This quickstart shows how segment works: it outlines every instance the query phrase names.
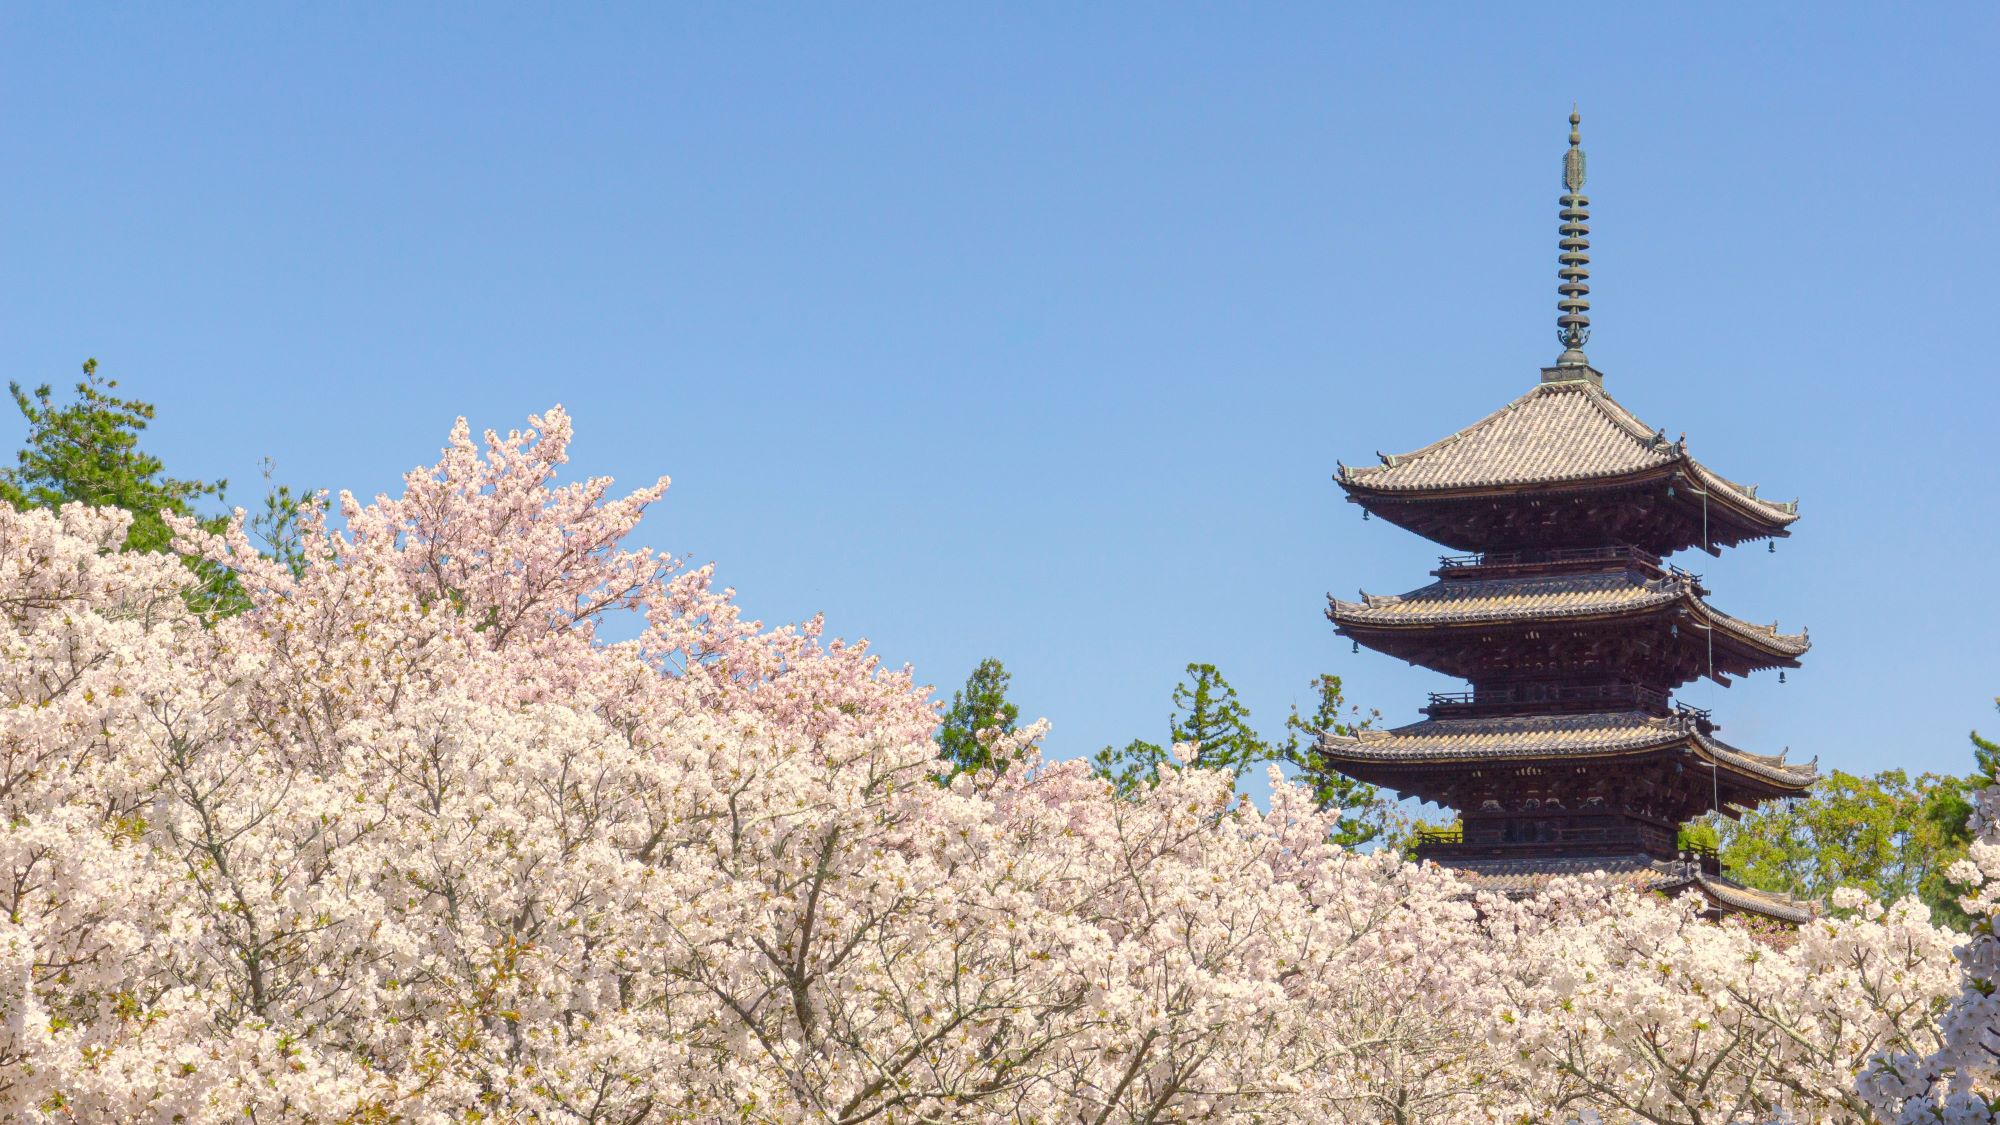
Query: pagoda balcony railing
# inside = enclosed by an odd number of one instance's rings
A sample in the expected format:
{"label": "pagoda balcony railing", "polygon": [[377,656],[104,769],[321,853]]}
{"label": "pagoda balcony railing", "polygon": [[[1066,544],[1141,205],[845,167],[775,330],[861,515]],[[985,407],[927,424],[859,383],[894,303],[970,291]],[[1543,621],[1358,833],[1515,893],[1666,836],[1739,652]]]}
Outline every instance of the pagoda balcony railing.
{"label": "pagoda balcony railing", "polygon": [[1678,861],[1690,875],[1698,871],[1711,875],[1725,875],[1726,869],[1714,849],[1682,849],[1678,855],[1666,856],[1641,845],[1640,841],[1628,835],[1602,834],[1535,843],[1467,844],[1458,834],[1446,829],[1437,829],[1433,839],[1420,830],[1417,841],[1416,858],[1433,860],[1460,859],[1506,859],[1515,860],[1560,859],[1575,855],[1581,846],[1591,851],[1602,849],[1609,852],[1635,851],[1672,862]]}
{"label": "pagoda balcony railing", "polygon": [[1510,827],[1486,824],[1469,836],[1460,824],[1417,832],[1418,853],[1426,858],[1447,855],[1474,857],[1534,856],[1582,850],[1603,852],[1640,851],[1669,858],[1663,851],[1674,843],[1670,831],[1645,832],[1629,824],[1567,823],[1561,820],[1537,822],[1526,820]]}
{"label": "pagoda balcony railing", "polygon": [[1672,827],[1570,820],[1525,818],[1501,823],[1478,821],[1469,827],[1463,821],[1445,825],[1420,827],[1415,835],[1419,858],[1507,858],[1524,859],[1582,854],[1615,854],[1637,852],[1668,861],[1677,860],[1713,874],[1723,869],[1717,849],[1689,841],[1677,841]]}
{"label": "pagoda balcony railing", "polygon": [[1719,728],[1713,721],[1711,710],[1695,707],[1676,700],[1673,705],[1674,714],[1698,728],[1705,734]]}
{"label": "pagoda balcony railing", "polygon": [[1496,551],[1439,557],[1439,570],[1453,570],[1473,568],[1500,568],[1554,564],[1609,562],[1638,562],[1657,568],[1662,564],[1657,555],[1634,546],[1618,545],[1582,548],[1557,548]]}
{"label": "pagoda balcony railing", "polygon": [[1726,870],[1718,849],[1714,846],[1690,841],[1681,843],[1679,858],[1688,867],[1690,875],[1695,871],[1713,875],[1723,875]]}
{"label": "pagoda balcony railing", "polygon": [[1666,691],[1637,684],[1598,684],[1584,685],[1536,683],[1505,685],[1448,693],[1431,693],[1425,713],[1433,718],[1483,713],[1503,713],[1513,709],[1542,708],[1561,710],[1588,710],[1608,707],[1637,708],[1659,714],[1667,714],[1670,697]]}
{"label": "pagoda balcony railing", "polygon": [[1462,824],[1454,823],[1446,826],[1422,826],[1417,829],[1416,838],[1419,846],[1462,845],[1464,837]]}
{"label": "pagoda balcony railing", "polygon": [[1673,575],[1699,586],[1703,576],[1664,562],[1658,555],[1635,546],[1615,545],[1595,547],[1505,550],[1439,557],[1439,566],[1433,573],[1444,578],[1469,578],[1481,576],[1472,572],[1503,572],[1526,568],[1573,567],[1597,568],[1607,564],[1635,565],[1659,574]]}
{"label": "pagoda balcony railing", "polygon": [[1703,860],[1705,864],[1719,864],[1720,856],[1719,851],[1715,846],[1694,841],[1687,841],[1682,843],[1681,850],[1691,857]]}

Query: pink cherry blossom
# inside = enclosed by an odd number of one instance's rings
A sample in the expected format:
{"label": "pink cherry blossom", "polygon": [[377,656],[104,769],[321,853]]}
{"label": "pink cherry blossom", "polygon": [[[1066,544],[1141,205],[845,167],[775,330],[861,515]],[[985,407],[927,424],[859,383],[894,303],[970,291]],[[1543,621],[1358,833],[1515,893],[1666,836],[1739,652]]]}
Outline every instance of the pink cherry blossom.
{"label": "pink cherry blossom", "polygon": [[[562,484],[571,423],[558,410],[477,443],[461,421],[438,464],[409,473],[400,497],[338,498],[339,527],[311,509],[301,573],[256,556],[239,522],[218,536],[178,522],[181,548],[236,572],[251,608],[206,622],[183,599],[196,574],[173,557],[120,552],[125,517],[82,508],[0,513],[0,859],[12,873],[0,926],[0,1115],[20,1121],[1071,1122],[1198,1120],[1382,1122],[1854,1120],[1874,1106],[1946,1121],[1990,1073],[1996,1018],[1976,987],[1961,990],[1953,940],[1911,903],[1813,923],[1789,941],[1695,918],[1689,906],[1572,882],[1528,903],[1473,898],[1444,870],[1330,844],[1339,817],[1276,776],[1266,811],[1187,755],[1130,799],[1074,761],[1041,761],[1044,725],[988,736],[1005,767],[935,782],[937,709],[911,676],[809,623],[773,628],[745,618],[708,572],[624,543],[667,482],[619,497],[602,478]],[[2000,971],[1990,931],[1959,953],[1975,985]],[[635,639],[607,642],[598,626],[630,614]],[[1996,845],[1974,852],[1983,872],[2000,869]]]}

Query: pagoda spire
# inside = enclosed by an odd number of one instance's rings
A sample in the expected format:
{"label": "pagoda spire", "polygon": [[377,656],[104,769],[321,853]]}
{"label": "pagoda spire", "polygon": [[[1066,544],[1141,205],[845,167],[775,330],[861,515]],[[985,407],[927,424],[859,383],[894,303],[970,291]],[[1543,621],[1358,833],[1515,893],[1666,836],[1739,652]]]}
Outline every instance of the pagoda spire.
{"label": "pagoda spire", "polygon": [[1560,199],[1562,220],[1559,261],[1558,337],[1565,349],[1555,362],[1558,367],[1585,367],[1588,362],[1582,350],[1590,335],[1588,291],[1589,261],[1588,198],[1580,193],[1585,181],[1586,156],[1580,146],[1580,116],[1573,105],[1570,121],[1569,148],[1564,156],[1563,181],[1566,192]]}

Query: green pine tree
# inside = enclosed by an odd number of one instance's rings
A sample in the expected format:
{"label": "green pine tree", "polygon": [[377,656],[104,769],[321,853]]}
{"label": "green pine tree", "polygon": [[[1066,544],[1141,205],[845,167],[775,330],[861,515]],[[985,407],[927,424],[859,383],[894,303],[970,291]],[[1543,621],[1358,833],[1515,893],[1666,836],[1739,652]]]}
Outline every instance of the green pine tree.
{"label": "green pine tree", "polygon": [[53,508],[69,503],[122,508],[133,516],[124,547],[139,551],[167,551],[172,535],[160,513],[192,516],[195,504],[204,499],[220,500],[227,483],[168,478],[160,459],[138,448],[139,437],[156,415],[152,404],[116,396],[117,382],[99,377],[95,358],[83,364],[84,379],[75,385],[75,401],[58,406],[49,385],[41,385],[31,395],[15,382],[9,391],[29,427],[28,439],[15,468],[0,469],[0,498],[18,509],[33,507]]}
{"label": "green pine tree", "polygon": [[1110,782],[1119,793],[1130,796],[1157,783],[1159,766],[1173,761],[1165,747],[1139,739],[1135,739],[1121,748],[1106,746],[1090,758],[1093,771]]}
{"label": "green pine tree", "polygon": [[1196,763],[1205,768],[1230,770],[1239,778],[1256,764],[1271,760],[1271,749],[1249,724],[1250,712],[1215,666],[1207,663],[1189,663],[1185,669],[1186,680],[1175,687],[1172,696],[1174,711],[1169,720],[1170,741],[1177,744],[1191,744],[1197,747]]}
{"label": "green pine tree", "polygon": [[[44,384],[30,393],[14,382],[9,391],[29,430],[14,467],[0,469],[0,500],[17,508],[56,508],[71,503],[123,509],[133,517],[123,547],[128,550],[158,553],[172,549],[172,533],[161,513],[197,517],[196,505],[205,500],[221,501],[227,481],[204,482],[166,476],[162,460],[140,448],[139,438],[156,415],[153,404],[116,395],[118,383],[99,376],[95,358],[86,361],[72,401],[58,404],[51,386]],[[261,512],[250,520],[251,530],[266,540],[269,553],[297,570],[302,560],[298,531],[299,501],[288,487],[271,486]],[[212,564],[188,559],[188,565],[201,579],[187,600],[196,611],[211,617],[239,611],[247,604],[233,573]],[[220,531],[227,518],[212,514],[198,519],[204,530]]]}
{"label": "green pine tree", "polygon": [[1372,727],[1379,713],[1361,714],[1358,707],[1346,703],[1340,677],[1325,673],[1312,681],[1318,704],[1310,718],[1302,717],[1295,704],[1286,721],[1287,737],[1280,755],[1297,766],[1312,788],[1316,802],[1324,809],[1338,809],[1344,811],[1334,841],[1352,847],[1374,840],[1383,832],[1381,824],[1362,815],[1378,807],[1382,800],[1376,787],[1331,770],[1315,759],[1313,751],[1321,734],[1348,736]]}
{"label": "green pine tree", "polygon": [[[1273,748],[1258,736],[1249,723],[1250,713],[1214,664],[1190,663],[1185,668],[1185,680],[1174,687],[1171,698],[1173,709],[1168,718],[1168,744],[1190,743],[1197,745],[1197,763],[1204,768],[1229,770],[1238,778],[1259,763],[1273,760]],[[1174,762],[1167,746],[1137,738],[1121,748],[1106,746],[1091,758],[1093,769],[1127,795],[1157,783],[1159,767]]]}
{"label": "green pine tree", "polygon": [[[1976,789],[1993,783],[2000,768],[2000,743],[1984,738],[1976,729],[1969,733],[1974,747],[1975,771],[1970,780]],[[1995,698],[1996,708],[2000,708],[2000,698]]]}
{"label": "green pine tree", "polygon": [[1016,730],[1018,707],[1006,698],[1011,676],[998,659],[987,658],[978,664],[961,690],[955,692],[938,734],[939,753],[948,765],[944,778],[968,771],[988,768],[994,765],[989,742],[980,738],[980,732],[991,730],[1004,734]]}

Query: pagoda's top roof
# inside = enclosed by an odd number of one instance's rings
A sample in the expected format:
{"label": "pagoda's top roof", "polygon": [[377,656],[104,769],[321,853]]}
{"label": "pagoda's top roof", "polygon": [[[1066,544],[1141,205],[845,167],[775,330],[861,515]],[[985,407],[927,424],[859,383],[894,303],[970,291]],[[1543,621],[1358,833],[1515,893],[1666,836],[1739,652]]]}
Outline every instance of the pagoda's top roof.
{"label": "pagoda's top roof", "polygon": [[1478,580],[1443,579],[1404,595],[1371,595],[1363,591],[1358,603],[1332,598],[1329,615],[1341,628],[1383,628],[1520,623],[1563,619],[1629,615],[1677,603],[1684,604],[1703,627],[1718,627],[1771,654],[1793,659],[1811,647],[1808,635],[1779,633],[1776,625],[1757,625],[1717,611],[1700,598],[1700,589],[1693,576],[1673,571],[1654,577],[1627,569],[1593,573],[1561,575],[1527,575]]}
{"label": "pagoda's top roof", "polygon": [[1472,858],[1448,858],[1438,862],[1464,879],[1474,891],[1497,894],[1512,898],[1525,898],[1546,890],[1555,879],[1582,877],[1602,873],[1608,883],[1638,891],[1696,891],[1724,909],[1762,915],[1794,924],[1803,924],[1816,915],[1813,906],[1782,895],[1747,888],[1727,878],[1703,872],[1688,863],[1637,854],[1506,859]]}
{"label": "pagoda's top roof", "polygon": [[1762,755],[1738,749],[1710,736],[1692,716],[1680,714],[1660,716],[1637,711],[1555,715],[1534,715],[1432,719],[1388,730],[1363,730],[1351,736],[1323,735],[1319,742],[1320,755],[1335,768],[1365,764],[1438,765],[1486,761],[1632,757],[1684,746],[1699,758],[1781,789],[1804,790],[1818,777],[1816,767],[1809,763],[1789,763],[1781,756]]}
{"label": "pagoda's top roof", "polygon": [[1690,458],[1684,440],[1674,441],[1645,424],[1605,393],[1589,368],[1554,368],[1528,393],[1459,432],[1408,454],[1382,456],[1381,466],[1341,467],[1338,480],[1350,493],[1417,496],[1587,484],[1629,478],[1667,475],[1676,469],[1697,480],[1712,497],[1779,529],[1797,519],[1797,502],[1779,503],[1758,499],[1755,486],[1738,485]]}

